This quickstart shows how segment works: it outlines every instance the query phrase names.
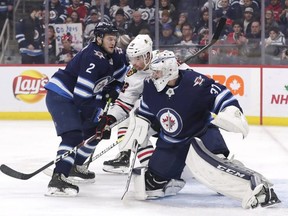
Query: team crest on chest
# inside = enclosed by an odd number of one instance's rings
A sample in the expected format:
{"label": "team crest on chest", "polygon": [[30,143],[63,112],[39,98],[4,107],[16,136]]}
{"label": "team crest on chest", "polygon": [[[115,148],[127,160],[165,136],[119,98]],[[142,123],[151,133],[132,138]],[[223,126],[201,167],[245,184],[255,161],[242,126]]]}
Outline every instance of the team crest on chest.
{"label": "team crest on chest", "polygon": [[129,77],[136,73],[138,71],[134,68],[132,68],[127,72],[126,76],[127,74],[127,77]]}
{"label": "team crest on chest", "polygon": [[164,108],[158,112],[157,116],[162,127],[165,132],[171,136],[177,136],[181,131],[183,127],[183,125],[182,120],[180,116],[175,110],[168,108]]}

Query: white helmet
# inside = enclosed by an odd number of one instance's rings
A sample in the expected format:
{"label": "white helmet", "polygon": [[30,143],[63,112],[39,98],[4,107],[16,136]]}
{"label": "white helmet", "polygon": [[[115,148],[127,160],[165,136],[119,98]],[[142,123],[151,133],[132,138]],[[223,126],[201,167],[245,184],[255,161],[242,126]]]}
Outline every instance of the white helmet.
{"label": "white helmet", "polygon": [[152,48],[153,44],[152,40],[149,35],[145,34],[139,34],[131,41],[126,50],[127,55],[130,60],[136,57],[143,56],[143,57],[145,60],[149,52],[150,57],[148,61],[144,64],[148,65],[150,63],[152,56]]}
{"label": "white helmet", "polygon": [[[153,60],[150,65],[150,70],[154,71],[152,77],[153,82],[158,92],[162,91],[165,87],[169,81],[177,78],[179,74],[178,71],[178,63],[175,55],[172,51],[164,50],[165,51],[159,53]],[[155,73],[157,73],[157,76],[155,76]],[[161,73],[161,75],[158,74]]]}

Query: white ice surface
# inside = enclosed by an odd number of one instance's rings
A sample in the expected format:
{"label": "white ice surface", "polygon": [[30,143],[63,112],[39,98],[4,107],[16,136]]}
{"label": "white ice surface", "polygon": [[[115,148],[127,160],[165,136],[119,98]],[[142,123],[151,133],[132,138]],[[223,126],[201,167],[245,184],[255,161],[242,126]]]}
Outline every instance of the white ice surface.
{"label": "white ice surface", "polygon": [[[248,167],[261,173],[273,182],[275,190],[282,203],[274,208],[247,210],[242,209],[240,203],[223,196],[218,195],[186,175],[187,184],[177,196],[151,201],[136,201],[133,197],[133,181],[125,198],[121,200],[128,175],[119,175],[109,174],[102,171],[102,165],[103,161],[114,157],[118,151],[118,147],[116,147],[91,164],[90,169],[96,172],[96,183],[88,185],[80,185],[80,192],[76,198],[53,198],[44,196],[50,177],[41,173],[28,180],[20,180],[12,178],[0,172],[0,216],[87,216],[91,215],[100,216],[112,215],[117,216],[163,216],[211,216],[256,216],[283,216],[288,215],[288,127],[250,126],[250,132],[247,138],[243,140],[239,134],[222,132],[232,153]],[[54,159],[60,139],[56,135],[52,121],[0,121],[0,164],[5,164],[19,171],[26,173],[33,172]],[[111,141],[102,141],[97,148],[96,153],[108,146],[116,139],[114,130]]]}

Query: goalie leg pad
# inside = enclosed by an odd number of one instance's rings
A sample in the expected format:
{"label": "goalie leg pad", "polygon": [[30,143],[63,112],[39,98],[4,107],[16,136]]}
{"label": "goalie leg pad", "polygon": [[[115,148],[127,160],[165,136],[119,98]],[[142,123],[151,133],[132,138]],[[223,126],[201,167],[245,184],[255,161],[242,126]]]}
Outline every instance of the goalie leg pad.
{"label": "goalie leg pad", "polygon": [[[237,165],[230,161],[218,157],[207,150],[201,140],[197,138],[192,142],[186,159],[186,164],[196,179],[211,189],[219,193],[235,199],[248,204],[248,201],[243,200],[249,200],[249,192],[252,197],[254,189],[257,194],[257,186],[262,184],[269,185],[264,177],[260,174],[239,164]],[[247,206],[246,204],[242,206]]]}

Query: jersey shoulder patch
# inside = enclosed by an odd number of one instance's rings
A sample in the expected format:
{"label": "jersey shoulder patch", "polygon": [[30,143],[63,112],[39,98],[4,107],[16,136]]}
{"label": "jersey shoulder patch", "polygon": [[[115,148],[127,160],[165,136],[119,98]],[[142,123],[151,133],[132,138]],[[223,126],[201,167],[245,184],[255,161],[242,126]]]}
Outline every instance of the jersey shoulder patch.
{"label": "jersey shoulder patch", "polygon": [[127,73],[126,76],[129,77],[136,73],[138,71],[136,69],[132,67]]}

